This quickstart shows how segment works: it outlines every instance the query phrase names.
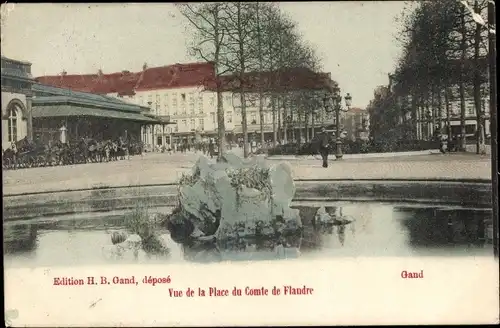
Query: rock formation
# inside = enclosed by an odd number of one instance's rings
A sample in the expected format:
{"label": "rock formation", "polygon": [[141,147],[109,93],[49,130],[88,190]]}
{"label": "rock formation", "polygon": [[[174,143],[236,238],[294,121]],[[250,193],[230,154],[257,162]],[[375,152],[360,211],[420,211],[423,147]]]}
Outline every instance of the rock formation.
{"label": "rock formation", "polygon": [[184,176],[180,179],[178,192],[179,200],[178,206],[167,221],[167,226],[170,231],[172,239],[179,243],[192,247],[201,246],[216,242],[219,247],[224,244],[224,248],[228,248],[228,242],[234,247],[243,238],[252,237],[271,238],[278,240],[293,235],[300,235],[302,225],[299,210],[290,208],[295,191],[291,170],[287,164],[268,165],[264,160],[258,158],[246,161],[228,152],[220,163],[211,163],[207,158],[202,156],[193,167],[192,174]]}

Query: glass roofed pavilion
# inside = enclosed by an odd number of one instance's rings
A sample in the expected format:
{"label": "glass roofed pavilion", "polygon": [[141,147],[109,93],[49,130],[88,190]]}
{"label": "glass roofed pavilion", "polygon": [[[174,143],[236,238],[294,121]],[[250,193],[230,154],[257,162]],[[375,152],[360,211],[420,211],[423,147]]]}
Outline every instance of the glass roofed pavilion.
{"label": "glass roofed pavilion", "polygon": [[168,118],[162,118],[151,115],[148,107],[128,103],[112,97],[76,91],[36,83],[32,88],[34,97],[32,106],[33,128],[35,139],[40,139],[45,142],[60,139],[61,130],[65,128],[68,141],[76,140],[87,137],[99,140],[108,140],[123,137],[136,141],[141,140],[141,127],[157,124],[165,125],[170,124]]}

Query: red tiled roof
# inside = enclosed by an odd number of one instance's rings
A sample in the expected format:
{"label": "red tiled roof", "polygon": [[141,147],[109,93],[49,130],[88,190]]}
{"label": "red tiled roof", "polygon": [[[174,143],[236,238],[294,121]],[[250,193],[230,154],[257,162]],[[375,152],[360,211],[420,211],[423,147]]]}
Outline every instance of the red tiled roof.
{"label": "red tiled roof", "polygon": [[208,80],[214,80],[214,63],[205,63],[177,64],[168,66],[148,68],[140,72],[129,72],[125,71],[116,73],[105,74],[43,76],[36,78],[37,82],[57,87],[68,88],[73,90],[101,94],[117,93],[120,95],[132,95],[137,91],[174,88],[204,86]]}
{"label": "red tiled roof", "polygon": [[[317,73],[305,68],[300,67],[281,71],[267,72],[263,72],[261,77],[258,72],[250,72],[245,74],[243,83],[244,89],[248,92],[254,92],[258,90],[259,86],[259,80],[261,81],[260,86],[264,91],[275,90],[273,91],[296,90],[319,90],[331,88],[335,83],[330,77],[328,73]],[[238,90],[240,85],[239,77],[235,75],[227,75],[219,77],[219,82],[223,91]],[[209,81],[205,85],[205,89],[214,91],[216,88],[215,79]]]}
{"label": "red tiled roof", "polygon": [[215,75],[215,67],[213,63],[205,63],[181,64],[177,64],[169,66],[150,68],[146,69],[141,76],[136,87],[136,90],[147,90],[172,88],[189,87],[203,86],[209,81],[214,79]]}
{"label": "red tiled roof", "polygon": [[[43,84],[85,92],[100,94],[116,93],[120,95],[133,95],[136,91],[203,86],[208,90],[215,90],[215,65],[211,63],[176,64],[168,66],[148,68],[140,72],[131,72],[125,71],[117,73],[105,74],[72,75],[42,76],[35,79]],[[261,80],[259,72],[250,72],[245,74],[245,90],[250,91],[257,91],[260,79],[264,90],[301,90],[308,89],[315,90],[329,88],[335,84],[327,73],[317,73],[305,68],[298,68],[263,73]],[[218,77],[224,92],[239,88],[239,80],[234,74]]]}
{"label": "red tiled roof", "polygon": [[104,74],[100,75],[96,74],[88,75],[71,75],[49,76],[43,76],[36,78],[38,82],[56,87],[67,88],[72,90],[100,94],[118,93],[119,94],[132,94],[139,78],[140,73],[113,73],[111,74]]}

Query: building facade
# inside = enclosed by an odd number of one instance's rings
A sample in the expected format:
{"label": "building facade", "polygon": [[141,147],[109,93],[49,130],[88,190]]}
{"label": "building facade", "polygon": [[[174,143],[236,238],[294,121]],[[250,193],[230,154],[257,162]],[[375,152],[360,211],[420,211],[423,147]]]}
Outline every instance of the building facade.
{"label": "building facade", "polygon": [[1,59],[1,100],[2,106],[1,110],[2,118],[2,150],[10,147],[11,143],[21,140],[26,137],[31,140],[33,136],[32,131],[32,119],[31,115],[32,97],[32,85],[34,81],[31,74],[31,63],[7,58],[2,56]]}
{"label": "building facade", "polygon": [[[426,99],[413,99],[411,94],[397,92],[390,76],[389,85],[377,87],[374,91],[374,98],[369,106],[371,110],[376,112],[378,122],[393,122],[388,127],[407,124],[407,129],[411,130],[412,138],[419,140],[431,140],[436,133],[436,129],[451,136],[457,136],[461,135],[462,120],[460,95],[458,85],[451,85],[448,89],[448,94],[446,97],[443,92],[439,95],[430,96]],[[478,119],[472,90],[465,90],[465,97],[464,101],[465,109],[464,117],[465,121],[465,133],[467,138],[475,138],[478,130]],[[481,93],[481,111],[483,115],[484,137],[488,138],[491,134],[490,129],[489,100],[488,91],[484,84]],[[396,119],[394,115],[398,116]]]}
{"label": "building facade", "polygon": [[[69,75],[65,72],[58,76],[45,76],[37,78],[39,82],[50,85],[111,96],[124,101],[149,108],[149,113],[173,124],[169,125],[161,124],[143,126],[141,133],[142,139],[147,145],[154,147],[196,141],[216,137],[218,128],[217,119],[217,97],[214,86],[216,80],[214,63],[199,63],[179,64],[150,68],[145,64],[140,72],[125,71],[118,73],[104,74],[100,71],[93,75]],[[311,115],[293,115],[291,100],[283,95],[295,92],[309,92],[328,89],[332,82],[328,74],[316,73],[306,69],[297,69],[290,72],[280,74],[280,78],[271,86],[267,77],[260,82],[266,94],[264,98],[264,129],[267,139],[271,139],[273,132],[273,114],[271,99],[275,101],[274,111],[275,115],[274,124],[284,139],[293,139],[304,125],[305,134],[312,135],[324,124],[333,118],[333,114],[324,112],[321,104]],[[224,76],[219,79],[223,87],[222,98],[227,139],[236,142],[242,135],[241,107],[238,103],[239,95],[233,83],[234,77]],[[247,114],[248,132],[253,133],[260,133],[260,116],[258,102],[248,100],[247,105]],[[246,89],[247,97],[256,99],[258,86],[255,80],[255,73],[249,73],[249,84]],[[270,91],[278,89],[280,97],[270,96]]]}

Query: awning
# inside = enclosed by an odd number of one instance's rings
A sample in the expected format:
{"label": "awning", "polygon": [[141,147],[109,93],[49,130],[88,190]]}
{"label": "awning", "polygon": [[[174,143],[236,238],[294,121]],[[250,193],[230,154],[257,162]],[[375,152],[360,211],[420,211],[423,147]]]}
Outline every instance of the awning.
{"label": "awning", "polygon": [[120,119],[125,120],[135,121],[149,123],[161,123],[158,119],[148,117],[140,113],[124,112],[94,108],[71,105],[40,105],[42,106],[35,105],[32,110],[32,116],[35,118],[66,117],[85,116]]}

